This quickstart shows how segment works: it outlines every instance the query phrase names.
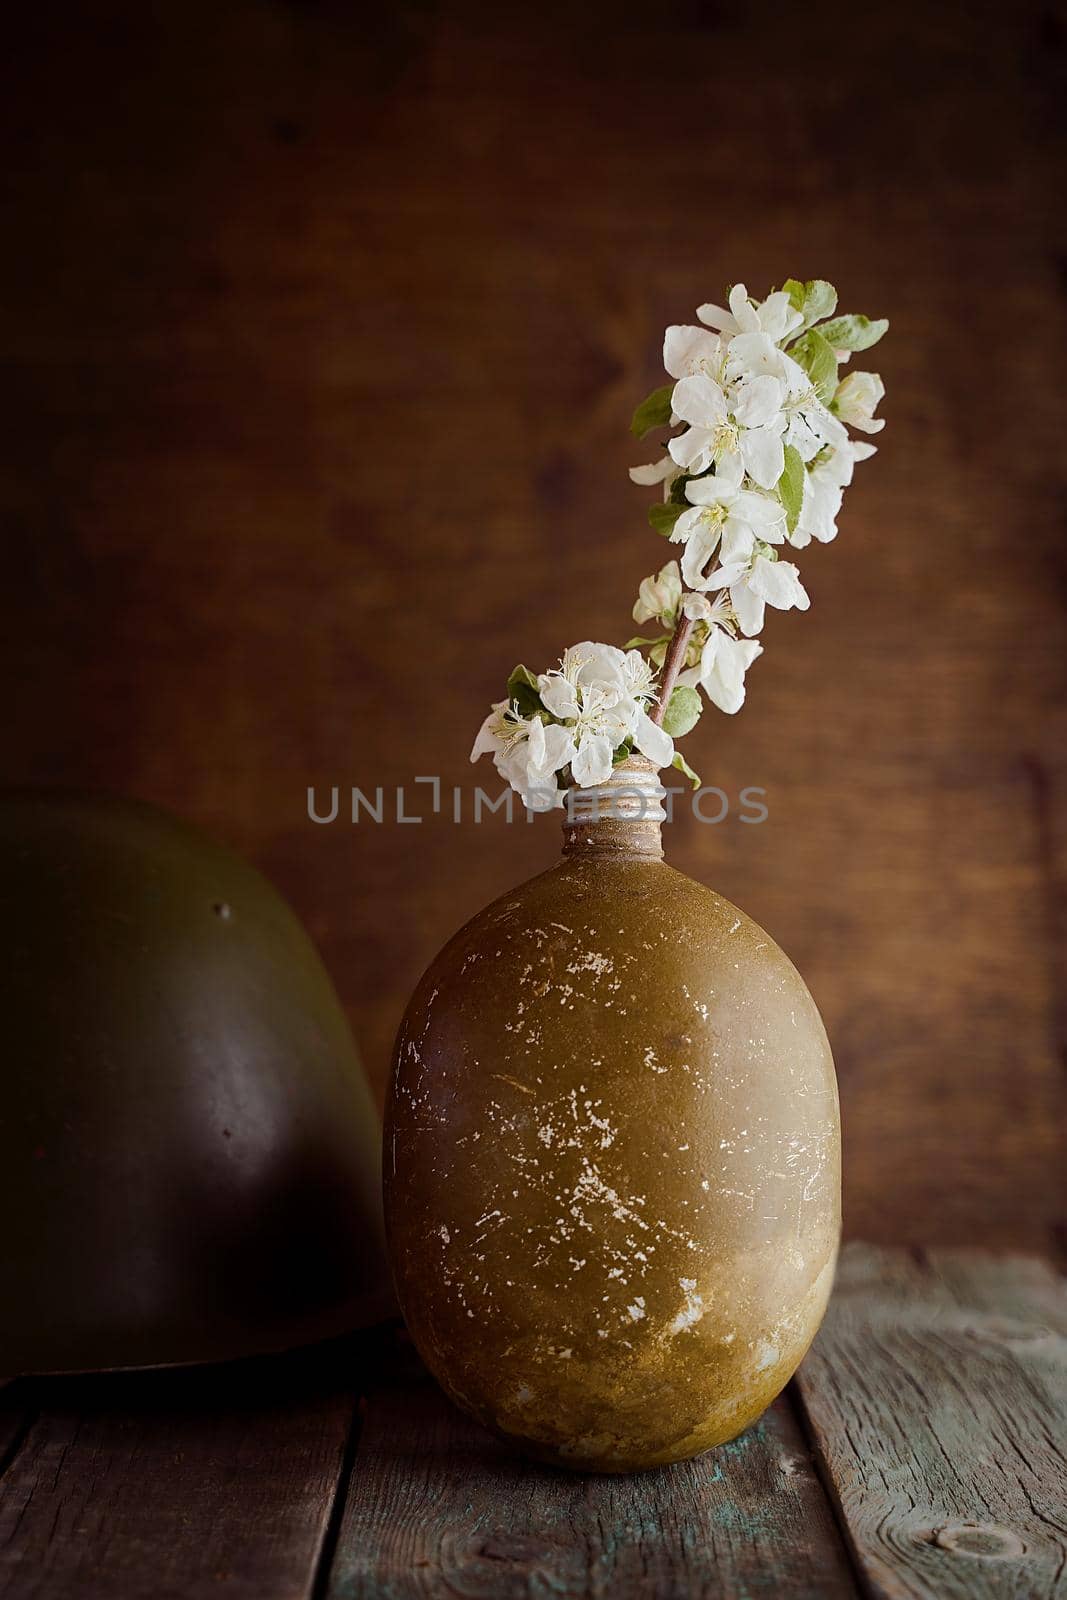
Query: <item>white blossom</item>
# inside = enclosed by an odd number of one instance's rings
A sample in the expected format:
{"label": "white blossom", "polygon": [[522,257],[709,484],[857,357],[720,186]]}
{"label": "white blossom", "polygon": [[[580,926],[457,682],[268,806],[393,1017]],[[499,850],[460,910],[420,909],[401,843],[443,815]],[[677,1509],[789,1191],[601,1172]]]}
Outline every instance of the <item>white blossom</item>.
{"label": "white blossom", "polygon": [[[834,539],[844,491],[858,462],[874,453],[874,445],[849,437],[848,425],[869,435],[885,425],[874,415],[885,390],[878,374],[859,371],[837,380],[852,351],[875,343],[888,324],[851,314],[835,317],[837,291],[820,279],[805,284],[789,279],[787,288],[756,302],[741,283],[730,290],[728,310],[709,303],[697,309],[698,324],[673,324],[664,331],[663,362],[672,386],[651,396],[635,415],[640,433],[649,415],[669,420],[670,435],[661,458],[629,469],[630,480],[646,488],[659,487],[667,510],[651,510],[652,525],[682,547],[679,557],[642,580],[632,614],[639,625],[655,620],[668,631],[684,619],[689,624],[679,685],[699,687],[722,712],[734,715],[744,703],[746,671],[760,655],[766,608],[807,610],[811,604],[796,566],[776,554],[787,541],[796,550]],[[653,719],[658,692],[654,669],[641,650],[585,641],[566,650],[557,667],[535,677],[522,667],[509,680],[516,700],[496,702],[478,733],[470,759],[490,754],[498,770],[533,810],[559,805],[567,783],[589,788],[605,782],[631,749],[663,768],[674,759],[674,742]],[[665,639],[638,642],[655,660],[664,660]],[[687,504],[676,509],[681,481]]]}
{"label": "white blossom", "polygon": [[663,365],[669,376],[678,379],[699,374],[707,375],[720,384],[723,380],[725,361],[725,348],[721,339],[704,328],[682,325],[673,325],[666,328],[663,349]]}
{"label": "white blossom", "polygon": [[706,586],[711,589],[728,589],[732,606],[742,633],[750,637],[760,632],[764,623],[766,604],[781,610],[793,609],[808,610],[811,601],[800,582],[798,568],[791,563],[774,560],[760,551],[751,562],[737,562],[722,567],[712,574]]}
{"label": "white blossom", "polygon": [[632,733],[635,748],[659,769],[670,766],[674,758],[674,748],[673,739],[643,710],[639,710],[635,718]]}
{"label": "white blossom", "polygon": [[884,419],[876,419],[873,414],[885,391],[881,377],[877,374],[864,371],[856,371],[847,376],[837,389],[835,401],[838,416],[848,423],[864,432],[871,433],[880,431],[884,426]]}
{"label": "white blossom", "polygon": [[668,440],[668,451],[678,466],[691,474],[702,474],[714,465],[717,478],[739,485],[747,473],[760,488],[773,489],[784,466],[783,436],[788,422],[783,408],[785,388],[780,377],[740,369],[737,382],[727,389],[704,373],[683,378],[674,386],[673,403],[678,420],[689,424],[685,432]]}
{"label": "white blossom", "polygon": [[855,462],[876,454],[876,447],[865,442],[847,440],[821,460],[816,461],[806,474],[802,507],[796,527],[789,536],[790,543],[797,549],[806,547],[813,538],[822,542],[830,542],[837,534],[836,518],[842,505],[844,489],[851,483]]}
{"label": "white blossom", "polygon": [[619,668],[623,682],[600,681],[583,686],[581,690],[582,706],[573,725],[573,737],[578,751],[572,763],[572,775],[577,786],[588,788],[605,782],[613,769],[614,753],[627,738],[631,739],[635,748],[660,767],[669,765],[673,758],[673,741],[648,716],[645,705],[651,690],[651,668],[639,651],[632,650]]}
{"label": "white blossom", "polygon": [[843,425],[819,399],[809,376],[803,367],[783,352],[782,359],[786,389],[784,408],[786,422],[784,442],[795,447],[806,464],[827,446],[837,447],[847,443],[848,435]]}
{"label": "white blossom", "polygon": [[[755,471],[751,475],[765,487],[774,487],[784,465],[784,445],[791,445],[807,463],[826,445],[838,445],[848,440],[845,428],[820,400],[808,372],[787,353],[776,348],[764,333],[736,337],[729,346],[728,373],[738,395],[759,386],[764,402],[761,407],[758,438],[748,446],[749,451],[758,450],[762,479]],[[771,384],[777,389],[777,410],[770,411]]]}
{"label": "white blossom", "polygon": [[682,612],[692,622],[702,622],[710,626],[715,625],[732,628],[733,622],[733,615],[727,594],[720,593],[711,601],[705,593],[689,592],[684,597],[682,604]]}
{"label": "white blossom", "polygon": [[669,454],[657,462],[629,468],[629,476],[631,481],[640,486],[651,486],[662,482],[668,487],[671,480],[680,475],[681,470]]}
{"label": "white blossom", "polygon": [[718,550],[723,564],[747,559],[753,552],[757,538],[766,543],[782,543],[786,533],[785,513],[780,501],[721,481],[717,475],[690,481],[686,486],[686,495],[692,506],[678,518],[670,536],[673,542],[684,543],[686,547],[681,566],[682,577],[690,589],[703,590],[708,587],[705,567]]}
{"label": "white blossom", "polygon": [[529,811],[549,810],[562,802],[558,793],[555,774],[575,758],[575,745],[569,730],[558,725],[544,723],[537,717],[528,721],[528,736],[512,744],[510,748],[495,758],[496,769],[520,795]]}
{"label": "white blossom", "polygon": [[721,710],[734,715],[741,707],[745,698],[745,673],[754,660],[762,653],[763,646],[756,640],[736,639],[720,628],[713,628],[704,644],[699,665],[679,676],[679,682],[702,687],[710,700]]}
{"label": "white blossom", "polygon": [[471,752],[472,763],[484,754],[492,754],[497,771],[520,794],[528,808],[533,811],[549,809],[557,803],[555,773],[571,761],[575,753],[574,741],[566,729],[557,725],[546,725],[539,717],[523,718],[505,701],[496,702],[482,725]]}
{"label": "white blossom", "polygon": [[538,713],[526,718],[505,701],[497,702],[480,729],[470,759],[491,753],[498,771],[522,797],[530,810],[543,810],[562,802],[562,793],[556,775],[569,765],[573,782],[582,788],[602,784],[610,776],[619,748],[626,743],[660,767],[669,765],[674,757],[673,740],[652,720],[648,709],[656,698],[655,674],[648,660],[636,649],[625,651],[615,646],[587,641],[567,649],[558,667],[527,681],[536,685]]}
{"label": "white blossom", "polygon": [[686,431],[668,441],[668,452],[678,466],[692,473],[703,473],[713,465],[727,473],[735,482],[739,482],[744,470],[740,452],[740,428],[731,419],[726,395],[720,384],[704,373],[681,378],[675,386],[672,403],[678,419],[688,424]]}
{"label": "white blossom", "polygon": [[470,754],[470,760],[473,764],[484,754],[495,754],[504,748],[511,737],[520,733],[517,721],[509,718],[509,704],[506,699],[493,703],[490,712],[481,725]]}
{"label": "white blossom", "polygon": [[655,619],[667,626],[672,626],[682,594],[682,582],[678,562],[673,560],[663,566],[657,574],[651,575],[642,580],[632,614],[634,621],[640,624]]}
{"label": "white blossom", "polygon": [[776,291],[760,304],[753,306],[744,284],[737,284],[731,290],[729,296],[729,312],[713,304],[705,304],[698,308],[697,315],[701,322],[729,336],[741,333],[764,333],[775,343],[780,343],[799,327],[803,320],[802,314],[793,307],[789,295],[784,291]]}

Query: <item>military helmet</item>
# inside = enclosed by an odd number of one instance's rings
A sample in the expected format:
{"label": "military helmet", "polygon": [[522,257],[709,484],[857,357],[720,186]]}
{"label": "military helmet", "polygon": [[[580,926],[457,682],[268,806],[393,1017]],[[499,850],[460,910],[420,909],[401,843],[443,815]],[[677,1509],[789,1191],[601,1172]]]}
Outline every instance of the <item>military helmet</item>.
{"label": "military helmet", "polygon": [[0,1078],[0,1380],[25,1372],[74,1371],[195,1362],[283,1348],[340,1333],[386,1314],[392,1303],[380,1229],[380,1127],[343,1012],[318,955],[295,915],[257,871],[206,836],[152,806],[104,797],[17,792],[0,797],[0,875],[2,1063]]}

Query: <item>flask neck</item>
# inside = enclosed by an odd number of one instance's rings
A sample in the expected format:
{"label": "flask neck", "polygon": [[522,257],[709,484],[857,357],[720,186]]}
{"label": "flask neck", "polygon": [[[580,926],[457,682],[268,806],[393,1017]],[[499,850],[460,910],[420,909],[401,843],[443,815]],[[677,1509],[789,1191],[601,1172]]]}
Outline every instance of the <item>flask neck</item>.
{"label": "flask neck", "polygon": [[602,784],[586,789],[576,787],[569,790],[564,803],[564,857],[583,858],[595,855],[635,855],[659,859],[663,856],[661,826],[666,816],[662,802],[665,796],[656,768],[643,756],[632,756],[614,768],[609,778]]}

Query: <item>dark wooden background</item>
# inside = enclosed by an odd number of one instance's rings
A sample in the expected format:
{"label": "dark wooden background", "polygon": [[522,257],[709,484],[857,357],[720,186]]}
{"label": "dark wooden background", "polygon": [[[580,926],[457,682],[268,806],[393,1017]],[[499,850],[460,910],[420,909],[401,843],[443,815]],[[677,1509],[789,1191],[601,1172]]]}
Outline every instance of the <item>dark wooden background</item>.
{"label": "dark wooden background", "polygon": [[838,1060],[846,1125],[848,1231],[877,1239],[1052,1246],[1063,1205],[1064,558],[1058,499],[1063,456],[1063,18],[1042,5],[731,6],[694,3],[504,6],[173,0],[173,4],[34,6],[5,24],[4,199],[4,777],[19,782],[101,785],[171,805],[251,854],[289,894],[322,945],[380,1090],[405,995],[444,937],[488,899],[553,858],[557,825],[312,826],[305,814],[307,785],[398,785],[421,773],[470,784],[466,753],[485,706],[516,659],[543,667],[576,638],[624,638],[636,583],[665,557],[626,478],[629,409],[658,376],[659,331],[731,281],[829,276],[849,306],[893,320],[879,356],[890,422],[849,500],[839,541],[804,558],[813,611],[772,616],[742,716],[708,718],[686,748],[712,783],[768,789],[769,822],[673,829],[671,859],[745,906],[794,956],[823,1010]]}

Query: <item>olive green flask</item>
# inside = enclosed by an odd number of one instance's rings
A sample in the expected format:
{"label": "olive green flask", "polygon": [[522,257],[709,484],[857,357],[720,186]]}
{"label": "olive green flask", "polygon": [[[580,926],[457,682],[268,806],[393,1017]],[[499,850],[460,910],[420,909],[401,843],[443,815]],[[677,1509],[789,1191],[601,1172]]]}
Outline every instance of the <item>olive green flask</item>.
{"label": "olive green flask", "polygon": [[562,861],[479,912],[442,950],[420,983],[400,1028],[386,1118],[384,1170],[387,1232],[395,1281],[410,1332],[423,1359],[456,1403],[536,1456],[579,1469],[623,1472],[681,1460],[736,1436],[762,1412],[791,1376],[817,1330],[830,1292],[840,1228],[840,1137],[835,1073],[824,1027],[806,986],[786,956],[741,910],[662,862],[662,790],[649,763],[631,757],[604,787],[571,795]]}

